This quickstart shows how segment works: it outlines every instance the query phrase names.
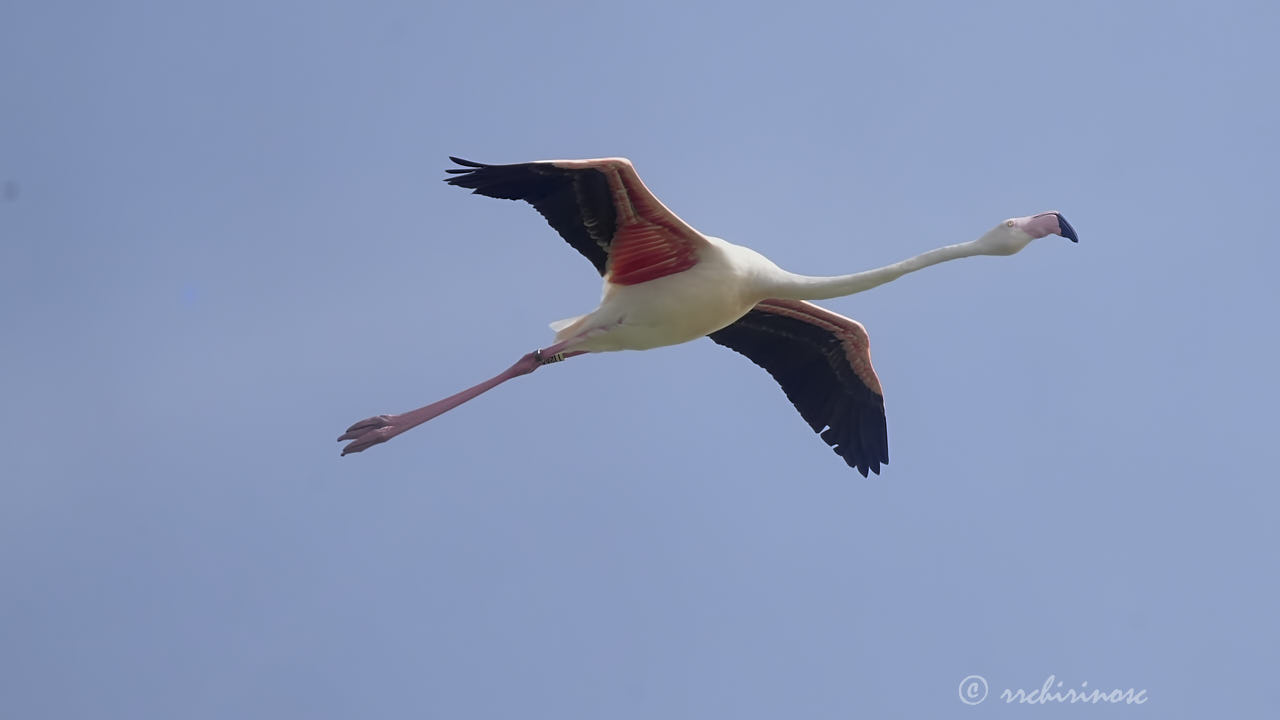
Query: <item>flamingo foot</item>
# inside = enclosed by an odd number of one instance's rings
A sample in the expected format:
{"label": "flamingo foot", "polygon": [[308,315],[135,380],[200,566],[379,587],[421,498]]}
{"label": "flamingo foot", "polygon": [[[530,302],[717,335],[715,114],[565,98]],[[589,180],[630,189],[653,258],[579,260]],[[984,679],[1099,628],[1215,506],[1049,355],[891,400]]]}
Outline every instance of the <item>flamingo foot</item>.
{"label": "flamingo foot", "polygon": [[341,455],[360,452],[374,445],[385,442],[398,433],[394,429],[395,420],[400,416],[383,414],[362,420],[350,426],[343,435],[338,438],[339,442],[351,440],[343,449]]}

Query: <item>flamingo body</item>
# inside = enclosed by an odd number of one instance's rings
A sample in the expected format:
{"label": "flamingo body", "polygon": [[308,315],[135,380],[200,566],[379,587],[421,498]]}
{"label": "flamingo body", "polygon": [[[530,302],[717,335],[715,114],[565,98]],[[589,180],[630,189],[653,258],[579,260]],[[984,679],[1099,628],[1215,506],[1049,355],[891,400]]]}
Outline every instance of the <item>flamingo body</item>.
{"label": "flamingo body", "polygon": [[560,342],[586,332],[589,336],[574,348],[594,352],[625,350],[643,350],[695,340],[733,323],[765,297],[764,290],[751,281],[752,276],[745,271],[744,253],[765,259],[751,250],[714,238],[704,237],[705,243],[698,251],[696,264],[676,274],[668,274],[639,284],[617,284],[607,275],[600,306],[574,324],[558,331],[556,338]]}

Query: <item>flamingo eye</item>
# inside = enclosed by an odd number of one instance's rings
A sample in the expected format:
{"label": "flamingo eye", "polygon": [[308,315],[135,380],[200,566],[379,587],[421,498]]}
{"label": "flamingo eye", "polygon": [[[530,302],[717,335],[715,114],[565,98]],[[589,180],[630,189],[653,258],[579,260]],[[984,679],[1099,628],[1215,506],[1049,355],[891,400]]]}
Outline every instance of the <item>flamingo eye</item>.
{"label": "flamingo eye", "polygon": [[1015,223],[1014,224],[1014,220],[1010,219],[1011,220],[1006,220],[1005,223],[1006,227],[1013,227]]}

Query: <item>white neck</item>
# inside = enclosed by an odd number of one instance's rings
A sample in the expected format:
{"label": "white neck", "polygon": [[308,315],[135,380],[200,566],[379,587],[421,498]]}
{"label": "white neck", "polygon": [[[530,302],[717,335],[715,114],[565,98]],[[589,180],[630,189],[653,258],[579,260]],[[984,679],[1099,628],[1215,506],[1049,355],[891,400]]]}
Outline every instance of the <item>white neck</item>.
{"label": "white neck", "polygon": [[781,270],[775,285],[769,289],[769,297],[800,300],[819,300],[845,296],[865,291],[896,279],[906,274],[946,261],[982,254],[993,254],[980,240],[951,245],[929,251],[906,260],[879,268],[849,275],[822,277],[800,275]]}

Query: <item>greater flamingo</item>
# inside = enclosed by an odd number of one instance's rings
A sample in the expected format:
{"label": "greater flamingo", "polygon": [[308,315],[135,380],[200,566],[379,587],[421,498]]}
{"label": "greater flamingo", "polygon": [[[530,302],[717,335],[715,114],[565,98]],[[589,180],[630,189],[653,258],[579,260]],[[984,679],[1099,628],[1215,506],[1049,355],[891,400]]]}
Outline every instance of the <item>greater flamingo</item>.
{"label": "greater flamingo", "polygon": [[504,165],[488,165],[450,157],[458,166],[445,181],[488,197],[528,201],[569,244],[591,261],[604,280],[602,301],[592,313],[552,323],[555,343],[526,354],[497,376],[435,403],[398,415],[380,415],[355,423],[337,440],[348,441],[341,454],[361,452],[440,415],[511,379],[532,372],[542,366],[585,353],[648,349],[687,342],[703,336],[740,353],[770,373],[805,420],[844,461],[865,476],[889,462],[882,388],[871,364],[867,333],[860,323],[806,302],[856,294],[937,263],[977,255],[1013,255],[1035,239],[1054,233],[1078,243],[1076,233],[1061,214],[1052,211],[1004,220],[975,240],[935,249],[898,263],[850,275],[819,277],[791,274],[753,250],[702,234],[671,212],[646,188],[628,159],[557,160]]}

